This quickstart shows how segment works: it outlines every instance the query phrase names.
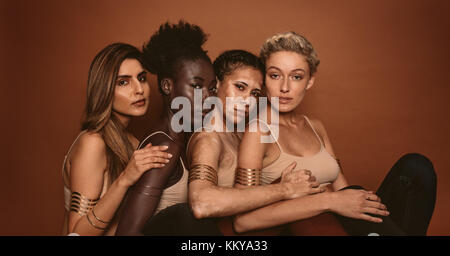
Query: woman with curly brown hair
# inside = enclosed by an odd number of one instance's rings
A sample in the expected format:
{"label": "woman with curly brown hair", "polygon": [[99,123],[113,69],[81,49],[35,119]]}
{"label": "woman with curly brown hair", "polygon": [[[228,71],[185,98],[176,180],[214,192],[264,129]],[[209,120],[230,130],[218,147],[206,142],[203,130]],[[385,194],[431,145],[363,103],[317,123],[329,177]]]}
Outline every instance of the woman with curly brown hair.
{"label": "woman with curly brown hair", "polygon": [[[143,50],[145,65],[148,70],[157,75],[158,87],[163,99],[163,110],[161,120],[153,129],[155,131],[145,138],[140,144],[140,148],[144,147],[149,143],[156,145],[165,145],[169,147],[168,152],[172,154],[172,158],[163,168],[155,168],[144,174],[130,191],[129,195],[124,204],[124,210],[116,235],[142,235],[147,221],[162,210],[178,203],[187,202],[187,188],[188,172],[185,151],[185,146],[190,137],[190,132],[176,129],[172,124],[172,120],[179,111],[172,109],[176,99],[183,99],[194,107],[195,94],[202,95],[202,101],[208,96],[210,89],[215,87],[216,82],[212,63],[206,52],[202,47],[206,40],[206,36],[202,29],[195,25],[181,21],[177,24],[166,23],[160,26],[159,30],[151,36],[150,41],[146,43]],[[192,106],[187,116],[192,120],[182,120],[191,130],[197,116]],[[200,112],[200,117],[204,116],[208,111]],[[167,219],[168,223],[173,220]]]}

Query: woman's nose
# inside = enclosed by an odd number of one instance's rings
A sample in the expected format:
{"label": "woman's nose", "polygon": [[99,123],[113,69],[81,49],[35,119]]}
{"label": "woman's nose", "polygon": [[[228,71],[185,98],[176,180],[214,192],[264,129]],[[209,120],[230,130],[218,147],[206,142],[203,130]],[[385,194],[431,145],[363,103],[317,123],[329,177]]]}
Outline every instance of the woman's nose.
{"label": "woman's nose", "polygon": [[289,87],[288,80],[286,79],[284,79],[281,85],[280,90],[282,93],[286,93],[289,92]]}
{"label": "woman's nose", "polygon": [[144,88],[142,84],[138,81],[139,82],[136,82],[134,87],[136,95],[137,94],[143,94],[144,90]]}

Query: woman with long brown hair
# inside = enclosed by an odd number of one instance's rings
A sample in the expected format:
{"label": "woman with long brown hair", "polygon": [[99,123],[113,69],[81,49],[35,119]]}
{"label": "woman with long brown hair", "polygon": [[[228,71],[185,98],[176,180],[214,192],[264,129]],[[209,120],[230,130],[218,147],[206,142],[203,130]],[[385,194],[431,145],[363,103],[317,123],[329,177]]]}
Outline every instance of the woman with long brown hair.
{"label": "woman with long brown hair", "polygon": [[121,43],[114,43],[101,50],[94,59],[90,67],[87,86],[87,98],[85,116],[82,125],[82,130],[71,146],[64,160],[63,168],[64,191],[66,212],[63,234],[74,233],[81,235],[113,235],[117,226],[117,211],[129,187],[134,184],[145,171],[155,167],[163,167],[168,161],[170,154],[166,153],[167,147],[149,145],[141,150],[134,150],[139,142],[126,128],[132,117],[144,115],[148,109],[150,89],[147,80],[147,71],[143,68],[141,52],[133,46]]}

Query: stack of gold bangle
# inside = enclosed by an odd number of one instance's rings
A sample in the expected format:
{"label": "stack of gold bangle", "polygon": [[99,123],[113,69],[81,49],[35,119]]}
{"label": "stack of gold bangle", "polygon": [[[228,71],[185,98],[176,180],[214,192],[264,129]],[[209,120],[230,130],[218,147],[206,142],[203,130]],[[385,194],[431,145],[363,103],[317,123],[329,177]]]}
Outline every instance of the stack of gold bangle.
{"label": "stack of gold bangle", "polygon": [[215,185],[216,185],[218,184],[218,180],[217,171],[212,167],[208,165],[204,164],[197,164],[192,167],[189,171],[189,175],[188,182],[189,183],[195,180],[206,180],[211,182]]}
{"label": "stack of gold bangle", "polygon": [[[78,192],[72,192],[71,197],[71,206],[70,211],[76,212],[77,213],[81,216],[87,215],[86,216],[87,220],[91,226],[92,226],[97,229],[104,230],[106,230],[110,222],[105,221],[96,216],[95,212],[94,211],[94,206],[96,205],[100,198],[94,199],[90,199],[85,196],[82,195]],[[92,213],[93,217],[99,222],[103,224],[101,225],[106,225],[106,227],[102,227],[93,223],[88,213]]]}
{"label": "stack of gold bangle", "polygon": [[90,212],[97,203],[99,199],[100,198],[94,199],[90,199],[84,196],[77,192],[72,192],[71,197],[71,202],[70,211],[73,211],[77,213],[81,216],[83,216]]}
{"label": "stack of gold bangle", "polygon": [[261,173],[261,169],[250,169],[238,167],[236,169],[235,183],[246,186],[257,186],[261,184],[260,179]]}

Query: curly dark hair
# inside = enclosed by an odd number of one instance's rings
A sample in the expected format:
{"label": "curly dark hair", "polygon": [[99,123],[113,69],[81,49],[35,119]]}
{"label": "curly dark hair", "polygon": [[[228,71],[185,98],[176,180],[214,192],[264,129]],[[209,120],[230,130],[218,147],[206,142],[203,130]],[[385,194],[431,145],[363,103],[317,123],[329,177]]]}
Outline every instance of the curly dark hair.
{"label": "curly dark hair", "polygon": [[164,78],[173,78],[178,64],[183,60],[191,60],[204,59],[211,63],[211,61],[206,52],[201,46],[207,41],[207,36],[199,26],[187,23],[181,19],[177,24],[171,24],[167,22],[161,25],[158,31],[153,34],[148,42],[143,45],[143,52],[145,68],[158,76],[158,83]]}
{"label": "curly dark hair", "polygon": [[219,56],[215,60],[213,64],[215,73],[219,81],[223,81],[224,77],[230,74],[235,70],[241,67],[252,67],[260,71],[264,78],[265,70],[265,66],[257,56],[251,53],[244,50],[229,50],[224,52]]}

